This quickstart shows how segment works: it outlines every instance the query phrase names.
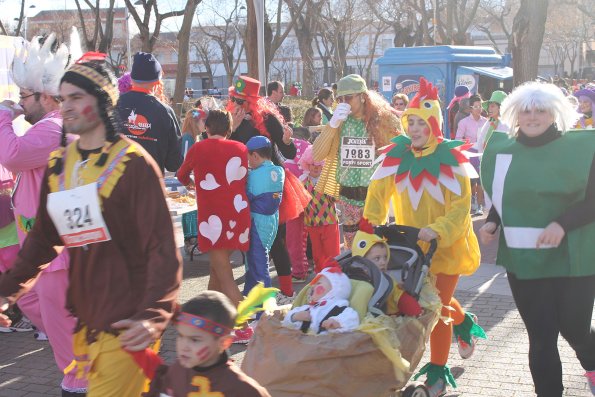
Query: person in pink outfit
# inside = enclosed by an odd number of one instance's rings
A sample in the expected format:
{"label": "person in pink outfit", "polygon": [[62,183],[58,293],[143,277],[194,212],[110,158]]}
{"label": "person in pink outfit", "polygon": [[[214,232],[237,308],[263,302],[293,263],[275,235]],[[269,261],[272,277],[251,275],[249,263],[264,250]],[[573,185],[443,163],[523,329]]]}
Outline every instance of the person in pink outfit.
{"label": "person in pink outfit", "polygon": [[304,153],[301,158],[299,163],[304,172],[301,178],[305,187],[312,196],[310,203],[304,212],[304,223],[305,229],[312,243],[312,255],[314,260],[315,272],[318,273],[322,270],[326,261],[340,254],[340,241],[339,224],[335,206],[335,199],[329,195],[315,191],[314,189],[322,171],[324,161],[314,161],[312,153],[313,149],[311,145]]}
{"label": "person in pink outfit", "polygon": [[[0,274],[4,273],[12,267],[15,261],[20,248],[19,244],[11,201],[12,190],[14,186],[14,179],[11,172],[0,165]],[[12,323],[11,326],[0,326],[0,333],[9,333],[14,332],[17,328],[21,331],[28,331],[33,329],[28,320],[22,319],[22,314],[17,306],[13,306],[12,311],[9,312],[9,317]]]}
{"label": "person in pink outfit", "polygon": [[[307,247],[307,234],[304,227],[304,214],[302,213],[297,218],[287,221],[286,226],[286,244],[291,263],[292,277],[292,282],[302,283],[306,281],[308,274],[308,269],[309,265],[306,253]],[[304,171],[299,165],[299,161],[304,153],[311,144],[308,142],[310,133],[308,129],[303,127],[296,127],[293,131],[293,141],[296,148],[296,155],[294,159],[289,159],[284,162],[285,168],[300,179]]]}
{"label": "person in pink outfit", "polygon": [[[64,43],[55,53],[50,50],[55,40],[55,36],[51,34],[42,44],[37,37],[28,45],[28,55],[16,55],[13,67],[13,78],[20,89],[18,105],[8,99],[0,103],[0,164],[13,173],[16,177],[12,198],[12,203],[19,241],[21,246],[34,223],[38,207],[42,180],[48,161],[50,153],[60,146],[62,126],[62,118],[60,114],[59,85],[60,79],[64,73],[64,68],[69,62],[69,52]],[[37,328],[48,336],[58,368],[62,371],[73,361],[72,342],[72,334],[77,321],[66,308],[66,292],[68,285],[68,274],[69,260],[67,251],[63,250],[47,267],[40,275],[32,289],[18,300],[19,307]],[[65,374],[62,384],[62,396],[74,396],[86,394],[86,381],[76,378],[75,373]],[[13,127],[13,120],[22,114],[32,126],[21,136],[17,135]],[[39,73],[40,68],[44,69],[43,73]]]}
{"label": "person in pink outfit", "polygon": [[[456,139],[466,141],[473,144],[477,142],[479,133],[488,121],[488,119],[482,115],[483,108],[482,103],[482,97],[478,94],[470,96],[469,100],[471,111],[470,115],[459,122],[456,134]],[[471,178],[472,194],[472,204],[471,211],[473,215],[483,215],[483,208],[485,205],[483,190],[479,182],[479,178]],[[478,173],[480,162],[479,157],[471,157],[470,162]],[[471,147],[470,152],[477,152],[477,149]]]}
{"label": "person in pink outfit", "polygon": [[6,169],[0,165],[0,273],[7,271],[13,264],[19,249],[18,240],[16,232],[16,226],[14,220],[14,214],[12,210],[10,202],[12,190],[14,186],[14,181],[11,173]]}

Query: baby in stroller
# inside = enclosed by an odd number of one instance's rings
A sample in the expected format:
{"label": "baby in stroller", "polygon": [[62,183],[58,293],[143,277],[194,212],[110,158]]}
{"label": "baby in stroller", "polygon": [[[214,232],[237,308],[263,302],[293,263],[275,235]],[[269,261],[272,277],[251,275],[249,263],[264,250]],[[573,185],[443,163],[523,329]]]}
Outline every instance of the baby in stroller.
{"label": "baby in stroller", "polygon": [[[388,267],[390,256],[390,249],[385,239],[374,232],[373,226],[364,218],[360,222],[358,231],[355,236],[352,248],[352,257],[359,256],[372,262],[381,272],[385,273],[389,270]],[[422,313],[422,309],[418,301],[400,286],[395,278],[391,277],[392,283],[392,291],[387,299],[385,313],[388,315],[393,315],[402,314],[408,316],[417,316]]]}
{"label": "baby in stroller", "polygon": [[[413,396],[428,396],[423,384],[407,384],[422,357],[431,331],[438,320],[442,305],[434,287],[424,272],[418,273],[417,268],[430,268],[431,254],[425,255],[417,245],[417,229],[410,231],[400,225],[375,228],[379,236],[362,235],[365,245],[354,247],[354,251],[341,254],[334,261],[348,278],[352,290],[345,303],[360,316],[353,332],[322,332],[318,334],[311,328],[309,333],[300,332],[301,323],[288,327],[286,323],[297,320],[295,313],[303,312],[311,300],[312,285],[306,286],[297,296],[292,310],[286,314],[278,311],[261,317],[253,340],[248,346],[242,365],[244,371],[265,386],[270,393],[278,397],[304,396],[313,397],[342,396],[364,397]],[[406,274],[416,275],[411,280],[422,280],[411,285],[420,285],[420,289],[408,288],[408,278],[404,278],[404,286],[399,285],[396,281],[401,279],[399,265]],[[411,313],[402,304],[409,298],[415,302]],[[316,321],[312,313],[312,323],[322,324],[320,316]],[[394,280],[388,275],[396,271]],[[386,312],[393,314],[411,314],[390,316]]]}
{"label": "baby in stroller", "polygon": [[283,325],[292,328],[299,329],[304,333],[311,331],[316,334],[331,332],[345,332],[355,330],[359,324],[359,315],[353,308],[349,307],[349,298],[351,291],[351,285],[349,279],[339,267],[329,267],[324,269],[313,279],[309,293],[308,304],[293,308],[288,312],[283,321]]}

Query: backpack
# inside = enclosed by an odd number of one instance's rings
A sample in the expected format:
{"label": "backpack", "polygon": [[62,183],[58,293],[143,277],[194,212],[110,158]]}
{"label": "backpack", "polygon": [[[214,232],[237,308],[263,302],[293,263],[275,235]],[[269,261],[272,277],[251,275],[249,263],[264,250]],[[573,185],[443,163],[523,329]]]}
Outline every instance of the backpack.
{"label": "backpack", "polygon": [[374,315],[377,316],[385,313],[387,302],[393,288],[393,282],[390,276],[383,273],[377,268],[375,264],[367,259],[358,256],[352,257],[350,251],[336,258],[336,259],[345,275],[354,280],[366,281],[374,287],[374,292],[368,304],[368,311]]}

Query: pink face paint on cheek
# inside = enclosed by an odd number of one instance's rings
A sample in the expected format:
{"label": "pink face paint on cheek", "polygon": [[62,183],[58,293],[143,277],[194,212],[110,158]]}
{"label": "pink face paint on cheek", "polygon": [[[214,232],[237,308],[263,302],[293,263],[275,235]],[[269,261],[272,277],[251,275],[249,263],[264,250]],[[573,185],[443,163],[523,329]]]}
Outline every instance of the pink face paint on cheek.
{"label": "pink face paint on cheek", "polygon": [[96,121],[98,118],[98,116],[92,107],[89,105],[90,106],[86,106],[83,110],[82,113],[88,121],[93,122],[91,121]]}
{"label": "pink face paint on cheek", "polygon": [[208,347],[206,346],[205,346],[198,351],[196,355],[199,360],[202,361],[206,360],[209,356],[210,352]]}
{"label": "pink face paint on cheek", "polygon": [[324,286],[320,285],[319,285],[315,287],[314,292],[316,295],[320,295],[324,294],[325,290]]}

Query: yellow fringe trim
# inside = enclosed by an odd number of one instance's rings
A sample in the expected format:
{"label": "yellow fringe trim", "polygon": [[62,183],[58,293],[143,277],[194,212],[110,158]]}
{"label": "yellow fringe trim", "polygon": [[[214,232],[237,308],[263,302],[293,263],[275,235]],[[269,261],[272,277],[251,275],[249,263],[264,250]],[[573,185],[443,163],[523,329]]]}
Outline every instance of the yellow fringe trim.
{"label": "yellow fringe trim", "polygon": [[[89,155],[88,161],[87,165],[79,170],[79,185],[83,185],[95,182],[110,165],[121,150],[126,148],[126,152],[116,165],[104,182],[99,191],[101,205],[103,208],[103,200],[110,197],[119,180],[124,174],[128,161],[132,158],[131,153],[142,158],[143,154],[138,148],[127,141],[122,139],[115,144],[110,148],[108,158],[104,166],[100,167],[94,166],[102,153],[93,153]],[[51,154],[48,166],[50,168],[54,166],[58,158],[64,158],[64,152],[66,154],[63,166],[64,180],[64,186],[66,190],[71,188],[72,175],[76,163],[83,161],[76,147],[76,142],[72,142],[66,149],[58,149]],[[50,192],[55,192],[59,191],[59,185],[60,177],[52,173],[48,179]]]}

